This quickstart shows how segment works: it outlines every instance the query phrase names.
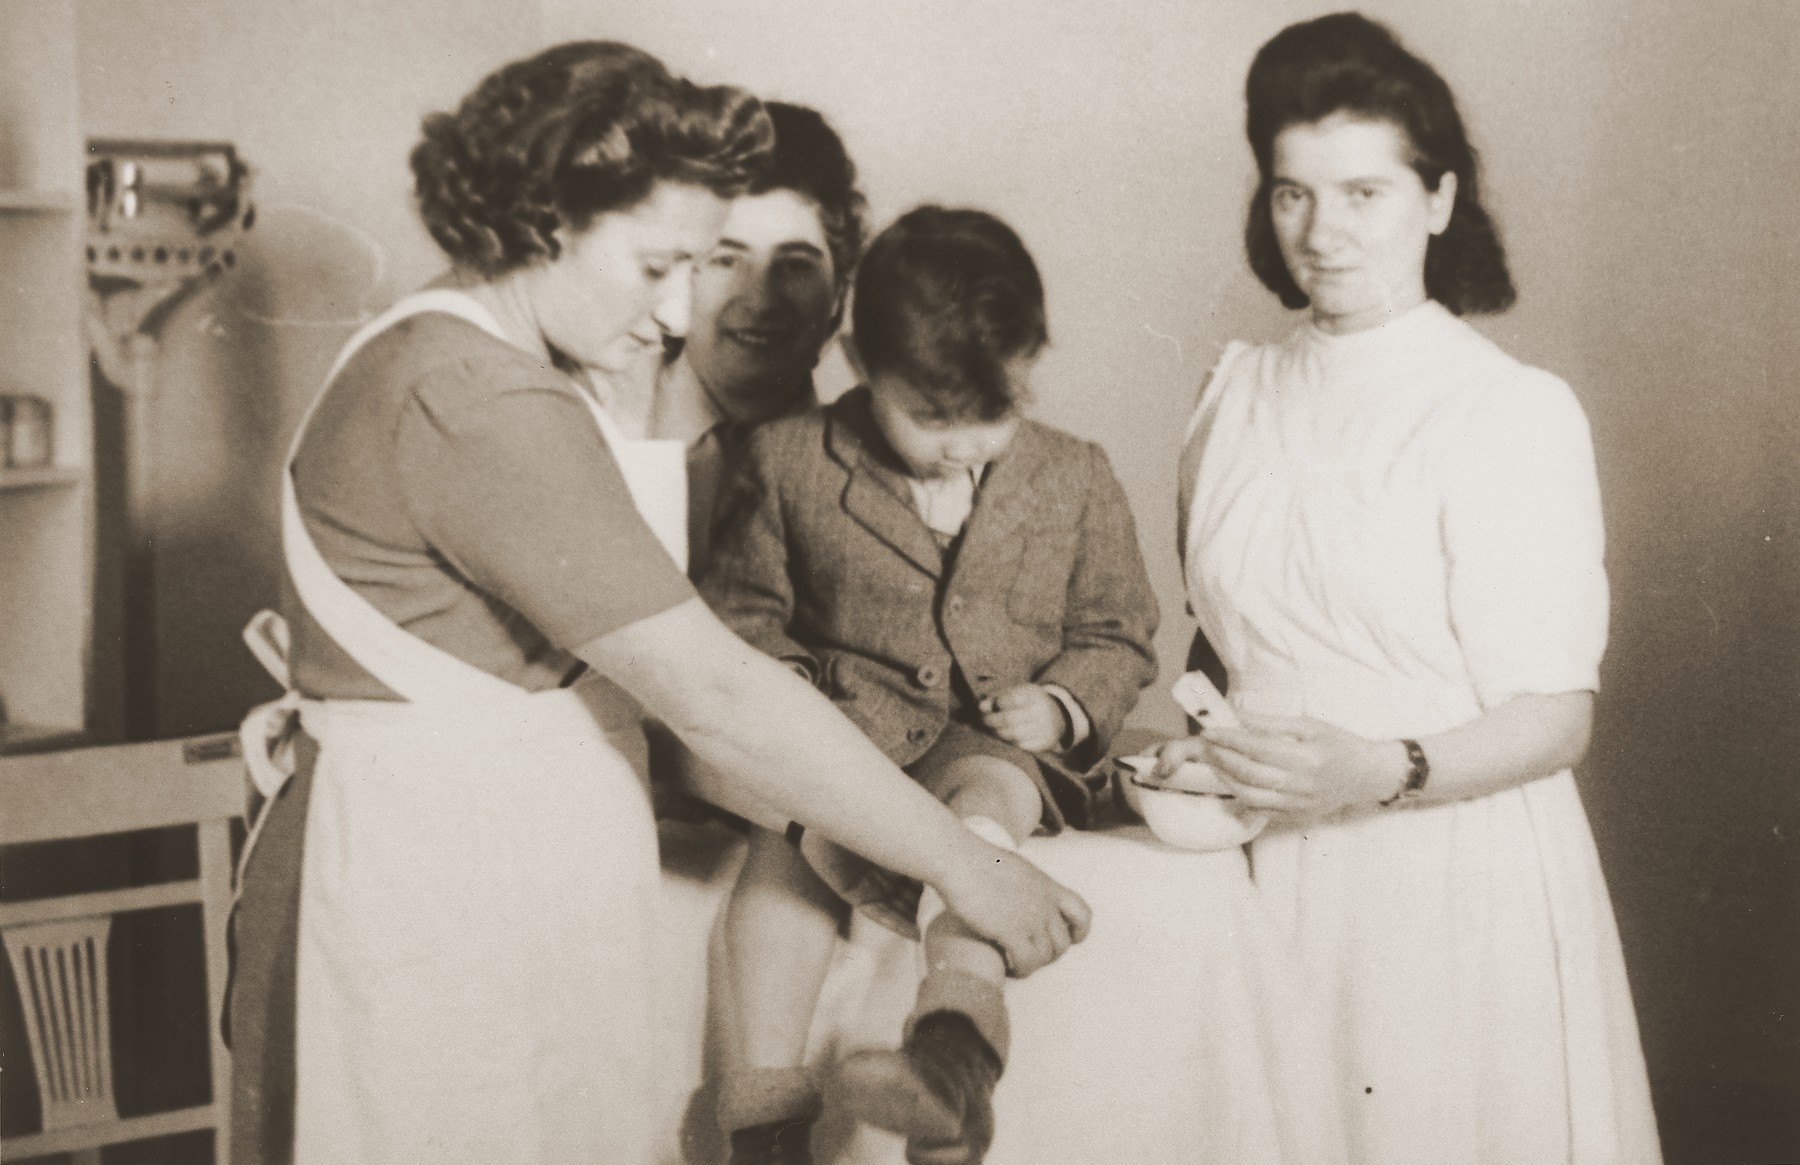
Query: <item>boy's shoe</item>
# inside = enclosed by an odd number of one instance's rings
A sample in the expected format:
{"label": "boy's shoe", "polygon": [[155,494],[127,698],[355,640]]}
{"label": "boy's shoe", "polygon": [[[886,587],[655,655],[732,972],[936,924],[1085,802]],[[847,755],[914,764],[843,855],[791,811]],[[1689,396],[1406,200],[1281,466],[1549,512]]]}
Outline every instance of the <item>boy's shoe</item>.
{"label": "boy's shoe", "polygon": [[852,1054],[839,1064],[829,1091],[830,1102],[840,1104],[862,1122],[905,1136],[910,1165],[979,1165],[994,1137],[993,1091],[1002,1071],[1002,1059],[968,1016],[958,1011],[942,1010],[919,1017],[900,1051],[866,1050]]}
{"label": "boy's shoe", "polygon": [[1114,806],[1113,766],[1108,762],[1103,762],[1083,774],[1060,764],[1052,764],[1045,758],[1039,758],[1053,799],[1068,826],[1080,830],[1099,830],[1120,822]]}
{"label": "boy's shoe", "polygon": [[744,1067],[725,1073],[720,1080],[717,1117],[730,1145],[729,1165],[811,1165],[810,1137],[820,1104],[819,1090],[805,1067]]}
{"label": "boy's shoe", "polygon": [[809,1142],[815,1118],[809,1117],[771,1122],[735,1130],[731,1133],[729,1165],[813,1165]]}

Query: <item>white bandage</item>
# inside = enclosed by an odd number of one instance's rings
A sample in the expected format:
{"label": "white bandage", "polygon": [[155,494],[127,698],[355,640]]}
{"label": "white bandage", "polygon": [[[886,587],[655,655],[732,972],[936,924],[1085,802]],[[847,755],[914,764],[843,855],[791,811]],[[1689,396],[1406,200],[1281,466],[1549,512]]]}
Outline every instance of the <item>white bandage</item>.
{"label": "white bandage", "polygon": [[[993,818],[977,815],[964,818],[963,823],[970,831],[999,848],[1009,851],[1017,851],[1017,845],[1004,827]],[[946,908],[944,901],[935,889],[926,885],[920,900],[917,917],[917,927],[922,939],[929,926]]]}

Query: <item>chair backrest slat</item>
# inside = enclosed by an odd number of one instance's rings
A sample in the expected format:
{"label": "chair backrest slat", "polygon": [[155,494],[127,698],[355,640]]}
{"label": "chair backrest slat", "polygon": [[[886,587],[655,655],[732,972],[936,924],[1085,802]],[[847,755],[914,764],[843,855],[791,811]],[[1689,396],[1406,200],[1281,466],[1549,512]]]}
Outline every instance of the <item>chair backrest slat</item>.
{"label": "chair backrest slat", "polygon": [[[198,883],[205,954],[215,1162],[224,1163],[229,1149],[230,1066],[218,1024],[228,967],[226,924],[232,901],[231,821],[243,815],[246,787],[243,767],[232,751],[233,738],[217,737],[193,742],[173,741],[82,749],[0,759],[0,845],[59,841],[182,825],[196,825],[200,864]],[[56,896],[61,908],[31,910],[0,930],[19,990],[32,1063],[42,1100],[43,1133],[5,1138],[0,1155],[56,1137],[57,1145],[94,1148],[142,1136],[146,1117],[120,1122],[114,1100],[107,950],[113,908],[144,905],[144,899],[171,896],[155,888]],[[191,900],[193,882],[181,894]]]}

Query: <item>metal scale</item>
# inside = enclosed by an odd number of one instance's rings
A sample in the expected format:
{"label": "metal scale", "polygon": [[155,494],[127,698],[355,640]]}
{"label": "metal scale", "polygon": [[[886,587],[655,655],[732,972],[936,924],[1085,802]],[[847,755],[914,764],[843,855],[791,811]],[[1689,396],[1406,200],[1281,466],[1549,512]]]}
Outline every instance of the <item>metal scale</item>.
{"label": "metal scale", "polygon": [[102,377],[123,396],[124,534],[121,563],[123,590],[123,726],[127,740],[151,739],[156,732],[156,618],[154,561],[156,372],[162,330],[185,301],[238,266],[241,235],[251,227],[256,213],[248,197],[249,171],[230,143],[108,139],[88,141],[86,263],[89,287],[88,338]]}

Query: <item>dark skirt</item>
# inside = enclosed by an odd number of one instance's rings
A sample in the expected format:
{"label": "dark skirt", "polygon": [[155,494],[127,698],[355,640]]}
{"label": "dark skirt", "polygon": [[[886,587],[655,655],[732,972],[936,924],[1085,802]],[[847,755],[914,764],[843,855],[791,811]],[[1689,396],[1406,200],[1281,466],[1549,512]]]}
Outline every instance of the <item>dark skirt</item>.
{"label": "dark skirt", "polygon": [[230,1161],[235,1165],[291,1165],[294,1141],[296,971],[303,839],[318,750],[316,743],[303,734],[297,738],[297,772],[260,811],[258,836],[241,875],[240,892],[230,924],[232,957],[225,1016],[227,1040],[233,1052]]}

